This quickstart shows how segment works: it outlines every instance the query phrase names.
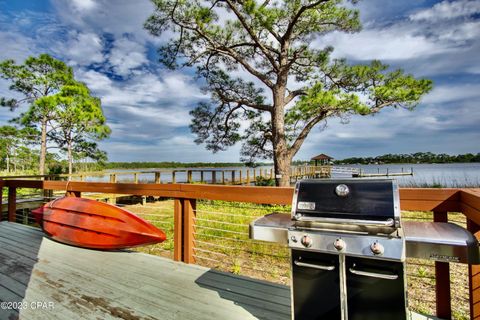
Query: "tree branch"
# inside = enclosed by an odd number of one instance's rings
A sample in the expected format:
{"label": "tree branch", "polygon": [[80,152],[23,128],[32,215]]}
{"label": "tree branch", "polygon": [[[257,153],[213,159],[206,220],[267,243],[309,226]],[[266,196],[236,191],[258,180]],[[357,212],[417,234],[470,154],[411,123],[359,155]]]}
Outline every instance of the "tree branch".
{"label": "tree branch", "polygon": [[310,120],[305,126],[297,137],[292,145],[289,149],[289,155],[292,157],[297,153],[306,138],[312,129],[316,124],[330,115],[332,113],[329,111],[322,111],[320,114]]}
{"label": "tree branch", "polygon": [[287,29],[281,40],[282,40],[282,43],[289,42],[294,28],[297,22],[303,13],[308,10],[322,3],[330,1],[328,0],[320,0],[305,6],[302,6],[289,23],[287,27]]}
{"label": "tree branch", "polygon": [[245,20],[245,17],[238,11],[237,7],[233,4],[231,0],[226,0],[227,3],[239,20],[244,28],[248,33],[252,39],[258,46],[261,50],[262,52],[269,61],[271,64],[274,70],[278,70],[278,66],[275,60],[275,59],[257,37],[252,29]]}
{"label": "tree branch", "polygon": [[297,89],[299,90],[290,91],[290,92],[285,98],[285,105],[286,105],[292,101],[295,97],[302,95],[306,95],[306,91],[303,89]]}
{"label": "tree branch", "polygon": [[223,102],[230,103],[236,103],[242,106],[246,106],[254,109],[266,111],[270,112],[273,108],[271,105],[261,104],[256,104],[249,101],[245,99],[229,97],[218,90],[215,90],[216,94],[220,97]]}

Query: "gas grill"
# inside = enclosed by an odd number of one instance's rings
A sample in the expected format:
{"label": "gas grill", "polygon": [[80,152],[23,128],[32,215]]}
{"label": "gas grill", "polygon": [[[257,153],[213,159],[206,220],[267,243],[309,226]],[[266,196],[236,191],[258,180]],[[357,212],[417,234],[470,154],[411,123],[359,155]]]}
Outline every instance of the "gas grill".
{"label": "gas grill", "polygon": [[347,180],[317,180],[301,180],[295,187],[291,214],[271,214],[258,219],[251,224],[250,233],[253,239],[287,243],[291,251],[292,279],[292,316],[296,319],[408,319],[408,314],[406,294],[405,257],[409,256],[444,261],[479,263],[478,241],[467,231],[451,223],[406,223],[401,220],[398,186],[394,180],[351,179]]}

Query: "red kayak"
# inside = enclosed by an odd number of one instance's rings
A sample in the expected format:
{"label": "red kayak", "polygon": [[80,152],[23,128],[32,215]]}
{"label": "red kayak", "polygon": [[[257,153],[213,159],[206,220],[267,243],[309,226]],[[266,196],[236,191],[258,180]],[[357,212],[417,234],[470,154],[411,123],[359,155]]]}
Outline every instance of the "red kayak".
{"label": "red kayak", "polygon": [[145,220],[126,210],[115,206],[89,199],[73,197],[63,197],[50,202],[32,212],[37,222],[42,226],[45,233],[54,239],[60,242],[80,247],[97,249],[112,250],[163,242],[166,238],[165,233]]}

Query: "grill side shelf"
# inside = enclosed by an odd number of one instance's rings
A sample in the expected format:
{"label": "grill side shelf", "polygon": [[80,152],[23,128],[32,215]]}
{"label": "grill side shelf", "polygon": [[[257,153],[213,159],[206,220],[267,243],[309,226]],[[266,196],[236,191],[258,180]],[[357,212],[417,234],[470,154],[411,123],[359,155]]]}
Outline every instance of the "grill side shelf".
{"label": "grill side shelf", "polygon": [[[476,264],[480,264],[480,255],[479,244],[477,240],[470,232],[459,226],[452,223],[424,222],[403,221],[403,227],[406,243],[406,256],[409,258],[416,258],[433,260],[438,261],[463,263]],[[279,213],[273,213],[257,219],[250,224],[250,239],[274,242],[284,244],[288,244],[288,229],[294,227],[294,223],[289,214]]]}
{"label": "grill side shelf", "polygon": [[433,222],[424,222],[404,221],[403,226],[406,243],[406,253],[407,257],[433,260],[437,261],[476,264],[480,264],[479,244],[476,238],[467,230],[453,223]]}
{"label": "grill side shelf", "polygon": [[254,240],[259,240],[279,243],[282,244],[288,244],[288,229],[293,227],[294,223],[291,219],[291,215],[282,213],[272,213],[259,218],[250,223],[249,230],[250,238]]}

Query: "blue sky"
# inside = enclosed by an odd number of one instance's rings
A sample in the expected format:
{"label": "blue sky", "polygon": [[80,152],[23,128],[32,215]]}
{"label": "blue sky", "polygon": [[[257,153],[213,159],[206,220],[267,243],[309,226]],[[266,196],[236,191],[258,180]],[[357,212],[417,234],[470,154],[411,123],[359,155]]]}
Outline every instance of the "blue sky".
{"label": "blue sky", "polygon": [[[157,62],[156,48],[166,39],[152,37],[143,28],[143,23],[153,10],[153,5],[147,0],[70,0],[48,0],[24,1],[0,0],[0,60],[12,58],[21,63],[26,57],[46,52],[72,66],[77,79],[84,81],[100,99],[112,131],[111,137],[99,145],[108,152],[111,161],[181,161],[185,162],[206,161],[239,161],[239,145],[213,155],[201,145],[196,145],[188,127],[190,120],[189,110],[205,97],[190,70],[168,71]],[[350,118],[348,124],[343,124],[337,119],[329,120],[325,129],[314,129],[295,159],[307,159],[319,153],[326,153],[338,159],[355,156],[372,156],[387,153],[409,153],[424,151],[455,154],[480,151],[480,1],[427,1],[367,0],[359,2],[364,29],[358,34],[333,33],[313,42],[314,46],[334,45],[334,57],[345,57],[352,61],[361,63],[378,58],[396,68],[402,68],[418,77],[427,77],[434,80],[434,89],[413,112],[402,110],[387,110],[375,116]],[[2,108],[0,112],[0,126],[23,110],[12,112]],[[9,96],[8,83],[0,79],[0,96]]]}

